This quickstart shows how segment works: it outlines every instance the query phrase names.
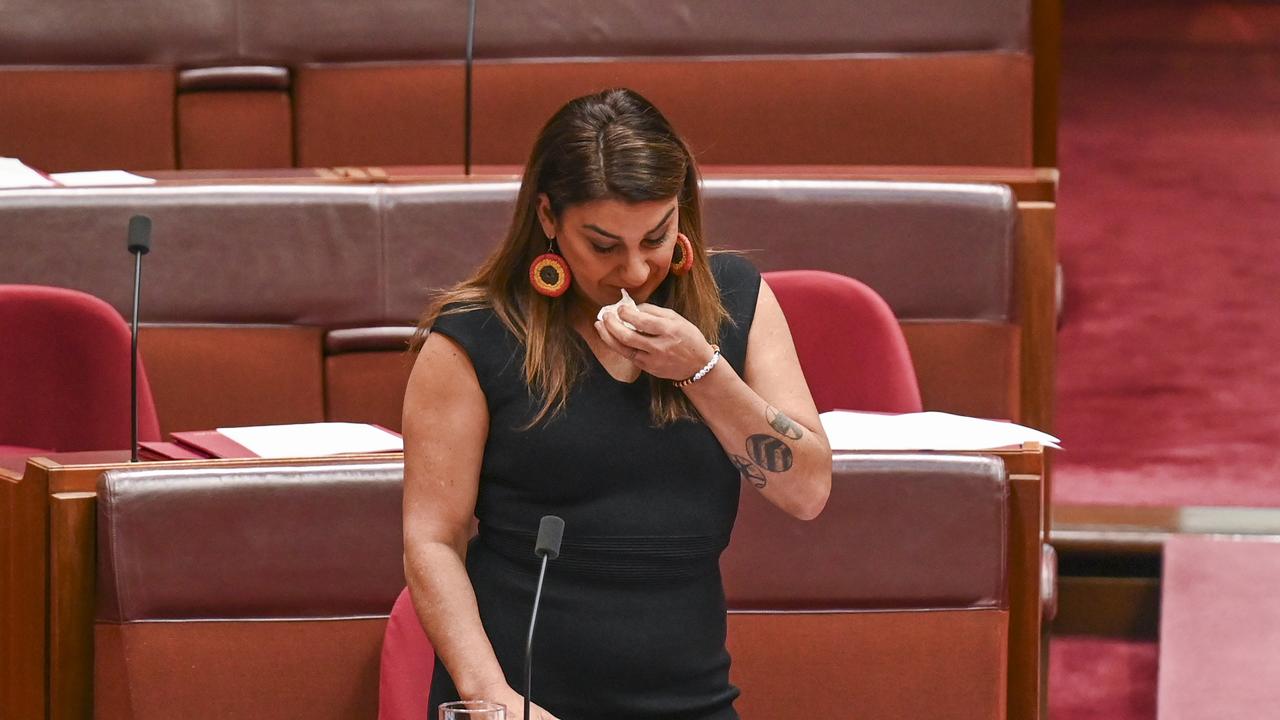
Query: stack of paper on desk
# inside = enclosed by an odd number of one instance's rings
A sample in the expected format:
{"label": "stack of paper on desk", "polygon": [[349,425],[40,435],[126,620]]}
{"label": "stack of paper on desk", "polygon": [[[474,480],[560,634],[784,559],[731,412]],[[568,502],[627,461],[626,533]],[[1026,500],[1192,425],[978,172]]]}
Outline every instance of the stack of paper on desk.
{"label": "stack of paper on desk", "polygon": [[403,439],[396,433],[376,425],[360,423],[323,422],[317,423],[222,428],[203,431],[183,431],[171,433],[172,442],[140,442],[140,458],[147,460],[165,460],[207,458],[279,458],[324,456],[351,453],[399,452],[403,450]]}
{"label": "stack of paper on desk", "polygon": [[218,432],[262,458],[308,457],[350,453],[370,453],[403,451],[403,440],[399,435],[379,426],[361,423],[326,422],[301,424],[219,428]]}
{"label": "stack of paper on desk", "polygon": [[974,418],[939,412],[910,413],[898,415],[837,410],[822,413],[820,418],[833,451],[880,450],[988,450],[1021,445],[1027,442],[1036,442],[1048,447],[1060,448],[1058,438],[1036,430],[1012,423]]}
{"label": "stack of paper on desk", "polygon": [[16,158],[0,157],[0,189],[6,189],[40,187],[51,187],[57,184],[46,176],[26,165]]}

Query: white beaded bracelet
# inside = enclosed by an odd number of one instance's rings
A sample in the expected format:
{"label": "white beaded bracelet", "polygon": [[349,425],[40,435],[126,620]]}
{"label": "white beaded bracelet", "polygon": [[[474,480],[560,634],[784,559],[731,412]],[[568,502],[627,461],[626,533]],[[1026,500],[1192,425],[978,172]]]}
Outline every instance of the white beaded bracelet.
{"label": "white beaded bracelet", "polygon": [[721,358],[721,353],[718,345],[712,345],[713,355],[709,361],[698,371],[692,376],[684,380],[675,382],[674,386],[678,388],[683,388],[701,379],[714,368]]}

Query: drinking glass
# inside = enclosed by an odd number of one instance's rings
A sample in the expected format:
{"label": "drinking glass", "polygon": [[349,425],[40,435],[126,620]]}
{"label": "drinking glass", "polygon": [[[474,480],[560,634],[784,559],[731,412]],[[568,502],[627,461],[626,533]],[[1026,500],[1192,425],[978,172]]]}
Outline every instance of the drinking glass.
{"label": "drinking glass", "polygon": [[506,720],[506,705],[480,700],[470,700],[442,703],[439,707],[439,720]]}

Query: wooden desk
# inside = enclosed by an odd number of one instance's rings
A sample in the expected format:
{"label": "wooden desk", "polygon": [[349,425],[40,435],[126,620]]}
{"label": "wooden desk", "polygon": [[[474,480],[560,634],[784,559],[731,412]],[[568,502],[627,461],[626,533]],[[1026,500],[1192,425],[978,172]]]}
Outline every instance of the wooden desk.
{"label": "wooden desk", "polygon": [[[5,667],[0,681],[0,705],[6,709],[5,719],[54,720],[92,717],[92,665],[96,530],[96,484],[102,472],[128,465],[126,452],[63,455],[31,459],[19,473],[15,461],[0,461],[0,544],[0,564],[5,582],[0,594],[0,656]],[[1045,453],[1036,445],[997,453],[1008,469],[1011,492],[1009,533],[1010,605],[1008,716],[1011,720],[1037,720],[1042,702],[1042,607],[1040,585],[1041,552],[1048,535],[1046,506]],[[337,457],[270,460],[255,459],[178,461],[146,464],[156,467],[287,465],[382,461],[403,458],[396,453]]]}

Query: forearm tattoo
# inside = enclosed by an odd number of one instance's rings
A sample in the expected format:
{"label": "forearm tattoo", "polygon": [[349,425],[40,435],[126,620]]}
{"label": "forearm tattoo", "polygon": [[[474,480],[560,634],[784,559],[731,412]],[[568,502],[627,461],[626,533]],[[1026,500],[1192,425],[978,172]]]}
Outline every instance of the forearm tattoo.
{"label": "forearm tattoo", "polygon": [[736,454],[731,456],[732,462],[741,475],[751,483],[756,489],[763,489],[767,484],[767,480],[762,471],[753,464],[748,458]]}
{"label": "forearm tattoo", "polygon": [[794,462],[793,452],[789,446],[781,440],[773,436],[765,434],[756,434],[748,437],[746,443],[747,454],[755,464],[771,472],[784,472],[790,469]]}
{"label": "forearm tattoo", "polygon": [[[777,473],[789,470],[794,465],[794,455],[790,446],[781,439],[767,434],[755,434],[748,437],[746,441],[747,456],[735,455],[730,456],[735,467],[756,489],[762,489],[767,486],[767,480],[762,469]],[[798,440],[803,437],[804,432],[803,428],[777,409],[767,405],[765,415],[770,427],[783,438]]]}
{"label": "forearm tattoo", "polygon": [[771,406],[766,406],[766,418],[773,430],[784,437],[796,440],[801,439],[804,433],[802,427],[779,410]]}

